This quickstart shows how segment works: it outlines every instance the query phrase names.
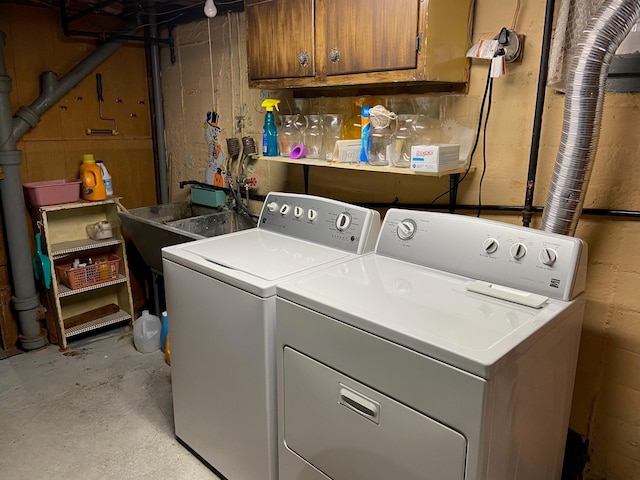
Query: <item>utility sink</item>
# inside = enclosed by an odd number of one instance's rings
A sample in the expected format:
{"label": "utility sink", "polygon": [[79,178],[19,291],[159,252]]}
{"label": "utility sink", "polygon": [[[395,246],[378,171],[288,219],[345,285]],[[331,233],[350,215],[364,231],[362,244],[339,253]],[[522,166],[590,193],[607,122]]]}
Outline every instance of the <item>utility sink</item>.
{"label": "utility sink", "polygon": [[118,215],[126,231],[148,266],[158,273],[162,273],[162,262],[161,251],[163,247],[219,235],[230,233],[255,227],[255,223],[245,214],[229,210],[221,210],[192,204],[191,202],[178,202],[167,204],[138,208],[119,212]]}

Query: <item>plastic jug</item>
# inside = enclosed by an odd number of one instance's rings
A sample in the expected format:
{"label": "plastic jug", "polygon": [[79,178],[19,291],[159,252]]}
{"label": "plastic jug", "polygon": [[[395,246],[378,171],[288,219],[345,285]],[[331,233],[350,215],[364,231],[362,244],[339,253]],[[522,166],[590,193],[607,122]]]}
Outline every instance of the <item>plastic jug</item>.
{"label": "plastic jug", "polygon": [[95,201],[105,200],[107,198],[106,189],[104,184],[100,167],[97,164],[94,158],[93,154],[85,154],[80,168],[80,177],[82,181],[81,195],[83,199]]}
{"label": "plastic jug", "polygon": [[161,320],[156,316],[150,314],[148,310],[144,310],[138,319],[134,321],[133,335],[135,348],[142,353],[149,353],[154,351],[160,349],[161,339]]}
{"label": "plastic jug", "polygon": [[114,194],[113,189],[112,178],[102,160],[97,160],[96,163],[101,169],[101,173],[107,196],[111,196]]}

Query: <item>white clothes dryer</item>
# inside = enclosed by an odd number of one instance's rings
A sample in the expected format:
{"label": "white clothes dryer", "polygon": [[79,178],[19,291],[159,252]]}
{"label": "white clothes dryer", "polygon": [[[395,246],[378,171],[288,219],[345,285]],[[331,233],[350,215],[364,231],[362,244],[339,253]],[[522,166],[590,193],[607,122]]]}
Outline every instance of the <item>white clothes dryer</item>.
{"label": "white clothes dryer", "polygon": [[265,202],[256,228],[226,235],[167,247],[162,250],[167,309],[170,321],[171,366],[175,428],[176,436],[220,474],[231,480],[277,480],[277,440],[275,360],[275,287],[278,282],[372,251],[380,228],[380,216],[376,211],[321,197],[283,193],[270,193]]}
{"label": "white clothes dryer", "polygon": [[456,215],[393,209],[387,211],[374,254],[352,259],[278,284],[276,332],[278,381],[279,457],[280,480],[464,480],[547,480],[560,479],[582,322],[587,255],[587,245],[578,239],[497,222]]}

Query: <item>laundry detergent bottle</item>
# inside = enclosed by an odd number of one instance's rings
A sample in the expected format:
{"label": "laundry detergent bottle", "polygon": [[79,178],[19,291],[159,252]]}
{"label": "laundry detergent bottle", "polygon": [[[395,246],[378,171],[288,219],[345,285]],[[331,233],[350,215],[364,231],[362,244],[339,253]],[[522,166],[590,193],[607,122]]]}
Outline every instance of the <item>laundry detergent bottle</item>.
{"label": "laundry detergent bottle", "polygon": [[106,189],[104,184],[100,167],[95,160],[93,154],[85,154],[80,168],[80,177],[82,182],[81,195],[83,199],[93,201],[105,200],[107,198]]}
{"label": "laundry detergent bottle", "polygon": [[110,196],[114,195],[113,188],[112,178],[107,169],[103,161],[101,160],[96,160],[96,164],[97,163],[101,170],[102,177],[106,192],[106,196]]}
{"label": "laundry detergent bottle", "polygon": [[278,156],[277,128],[275,124],[273,109],[279,110],[278,105],[281,100],[273,99],[265,99],[261,104],[266,110],[265,119],[263,129],[263,139],[262,152],[264,156]]}

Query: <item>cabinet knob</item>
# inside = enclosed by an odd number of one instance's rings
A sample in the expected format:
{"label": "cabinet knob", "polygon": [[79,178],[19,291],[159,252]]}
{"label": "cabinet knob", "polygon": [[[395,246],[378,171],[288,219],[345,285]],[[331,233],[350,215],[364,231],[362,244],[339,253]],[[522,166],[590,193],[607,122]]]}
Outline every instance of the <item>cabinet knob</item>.
{"label": "cabinet knob", "polygon": [[335,63],[339,62],[341,58],[341,54],[339,49],[335,47],[334,47],[329,51],[329,55],[328,57],[330,61],[330,62]]}
{"label": "cabinet knob", "polygon": [[304,67],[308,66],[309,62],[309,55],[307,51],[301,51],[298,56],[298,61],[301,66]]}

